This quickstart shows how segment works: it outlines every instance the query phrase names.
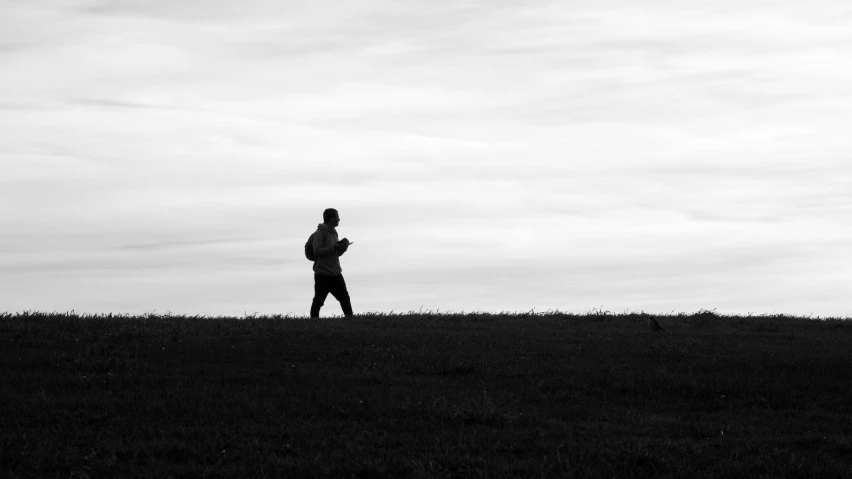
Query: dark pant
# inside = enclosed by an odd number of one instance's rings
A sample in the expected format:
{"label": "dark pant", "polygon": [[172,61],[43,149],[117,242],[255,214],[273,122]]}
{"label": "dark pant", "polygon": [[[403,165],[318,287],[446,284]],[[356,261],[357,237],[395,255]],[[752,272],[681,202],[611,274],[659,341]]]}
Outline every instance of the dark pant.
{"label": "dark pant", "polygon": [[310,314],[311,318],[318,318],[320,309],[324,304],[326,298],[330,292],[340,303],[345,316],[351,316],[353,313],[349,295],[346,286],[343,276],[339,275],[334,276],[315,274],[315,293],[311,307]]}

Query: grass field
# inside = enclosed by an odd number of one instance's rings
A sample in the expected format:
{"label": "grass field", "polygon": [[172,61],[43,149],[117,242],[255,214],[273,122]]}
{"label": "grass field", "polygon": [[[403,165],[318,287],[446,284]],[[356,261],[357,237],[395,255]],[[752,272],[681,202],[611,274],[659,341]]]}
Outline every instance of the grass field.
{"label": "grass field", "polygon": [[655,315],[665,332],[651,332],[645,315],[602,312],[583,314],[357,314],[352,320],[275,317],[215,318],[150,315],[140,317],[34,313],[0,314],[0,477],[542,477],[852,477],[852,321],[769,316],[727,317],[703,310],[696,314]]}

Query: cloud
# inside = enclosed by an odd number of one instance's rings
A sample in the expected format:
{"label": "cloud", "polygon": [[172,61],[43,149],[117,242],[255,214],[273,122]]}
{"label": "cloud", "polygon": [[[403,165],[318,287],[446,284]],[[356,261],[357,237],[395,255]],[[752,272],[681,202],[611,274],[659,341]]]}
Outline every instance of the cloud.
{"label": "cloud", "polygon": [[[846,185],[852,172],[842,159],[849,146],[850,83],[848,9],[833,1],[815,7],[786,1],[749,8],[734,2],[687,6],[659,0],[634,7],[625,2],[581,2],[569,7],[554,1],[435,3],[222,1],[18,2],[7,4],[0,20],[0,56],[5,68],[0,90],[0,228],[7,232],[0,239],[0,285],[12,292],[16,307],[158,308],[239,312],[248,302],[278,309],[300,308],[312,288],[310,267],[300,249],[328,205],[342,210],[342,231],[358,243],[343,262],[357,299],[367,309],[404,307],[407,303],[516,308],[548,304],[584,309],[614,300],[621,305],[735,307],[774,304],[799,308],[833,288],[830,274],[844,275],[845,244],[852,234],[846,223],[852,199]],[[825,310],[841,306],[820,298]]]}

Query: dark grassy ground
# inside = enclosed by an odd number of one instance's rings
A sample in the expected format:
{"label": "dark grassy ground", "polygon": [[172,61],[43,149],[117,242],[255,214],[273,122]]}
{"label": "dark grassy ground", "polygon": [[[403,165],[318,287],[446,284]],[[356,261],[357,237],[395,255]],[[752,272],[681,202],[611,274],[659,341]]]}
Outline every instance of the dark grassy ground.
{"label": "dark grassy ground", "polygon": [[643,315],[584,314],[357,315],[354,319],[206,318],[172,316],[100,317],[34,313],[0,315],[0,477],[626,477],[852,477],[852,322],[783,317],[721,317],[705,310],[699,314],[655,316],[667,332],[652,333]]}

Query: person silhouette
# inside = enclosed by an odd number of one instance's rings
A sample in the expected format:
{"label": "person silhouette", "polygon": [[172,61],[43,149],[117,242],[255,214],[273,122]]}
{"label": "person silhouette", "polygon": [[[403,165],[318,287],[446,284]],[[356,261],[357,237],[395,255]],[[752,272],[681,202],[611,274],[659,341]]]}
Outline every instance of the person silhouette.
{"label": "person silhouette", "polygon": [[340,221],[338,211],[332,207],[323,211],[323,223],[318,224],[318,228],[313,240],[313,252],[317,258],[313,266],[315,283],[314,288],[315,292],[310,311],[310,317],[318,320],[320,310],[330,292],[339,302],[346,318],[351,319],[353,312],[350,297],[343,277],[339,259],[348,249],[351,242],[345,238],[339,241],[336,229]]}

